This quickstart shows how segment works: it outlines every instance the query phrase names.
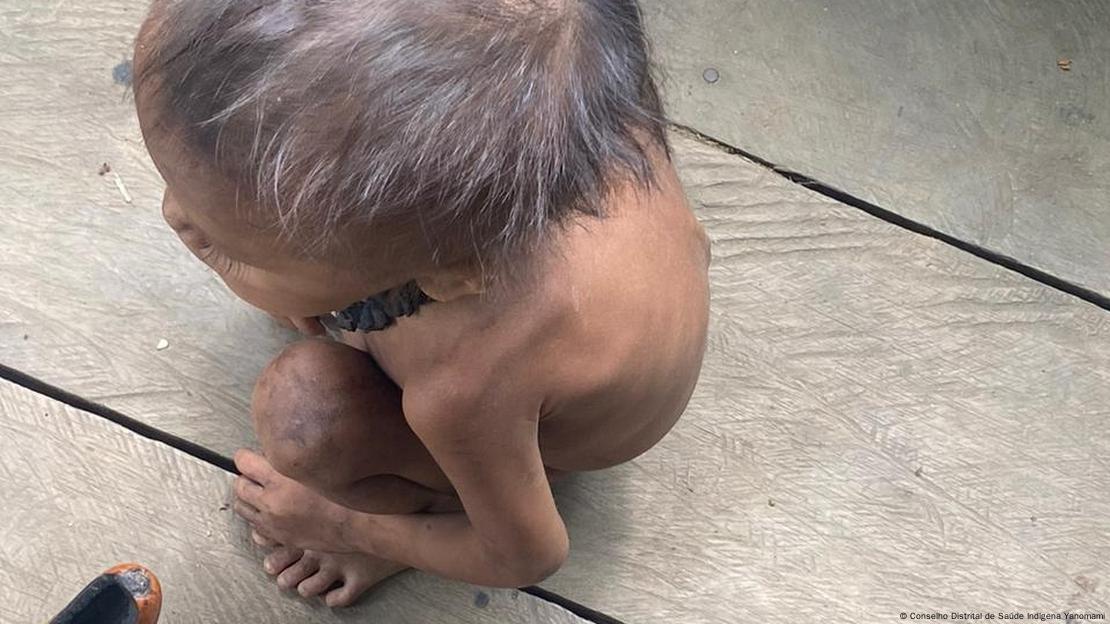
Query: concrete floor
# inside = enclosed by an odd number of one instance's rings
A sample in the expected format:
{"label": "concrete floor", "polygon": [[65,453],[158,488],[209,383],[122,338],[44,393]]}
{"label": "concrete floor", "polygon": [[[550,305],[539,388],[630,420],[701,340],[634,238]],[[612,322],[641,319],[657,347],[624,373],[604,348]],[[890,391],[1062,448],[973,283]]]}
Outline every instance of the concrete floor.
{"label": "concrete floor", "polygon": [[642,0],[666,76],[667,100],[675,120],[790,170],[799,172],[894,212],[1106,296],[1110,295],[1110,108],[1110,4],[1102,0],[900,0],[700,0],[678,3],[665,0]]}
{"label": "concrete floor", "polygon": [[[712,333],[703,378],[683,422],[660,446],[628,466],[571,479],[557,493],[574,541],[571,562],[543,586],[622,621],[885,621],[906,610],[1110,610],[1110,465],[1110,315],[1091,304],[811,192],[764,168],[678,132],[674,150],[692,202],[714,240]],[[221,454],[254,442],[245,416],[249,390],[257,371],[291,337],[235,300],[183,250],[157,214],[161,184],[142,148],[125,87],[113,81],[144,7],[140,0],[50,6],[0,0],[0,148],[0,362]],[[148,561],[164,572],[177,610],[196,609],[209,621],[369,621],[575,621],[566,611],[518,592],[490,592],[410,574],[388,585],[357,611],[338,616],[278,595],[257,567],[257,556],[225,510],[227,473],[12,384],[0,385],[0,492],[10,510],[0,522],[0,621],[40,621],[88,577],[118,557]],[[1009,167],[1002,150],[961,179],[922,154],[912,189],[903,193],[901,147],[942,140],[921,114],[941,114],[946,98],[912,100],[915,122],[898,127],[898,140],[836,108],[852,98],[813,96],[858,80],[853,54],[870,58],[884,48],[859,36],[864,18],[885,19],[893,38],[897,21],[854,1],[827,5],[854,17],[823,22],[823,37],[800,37],[796,20],[816,14],[805,2],[708,2],[693,12],[650,0],[645,3],[671,76],[670,100],[680,122],[805,172],[809,163],[839,162],[848,191],[875,199],[933,197],[922,204],[883,202],[886,207],[928,222],[925,205],[943,215],[953,234],[974,221],[947,183],[967,189]],[[1039,240],[1017,215],[1006,236],[969,239],[985,246],[1012,239],[1029,263],[1095,287],[1104,271],[1107,214],[1098,211],[1099,186],[1063,176],[1035,178],[1043,196],[1067,197]],[[827,55],[811,94],[795,90],[807,81],[760,81],[749,65],[730,66],[703,47],[756,39],[730,35],[753,18],[799,70]],[[777,98],[778,120],[819,111],[818,133],[790,123],[761,133],[749,121],[761,98]],[[926,44],[944,33],[923,30],[913,45],[954,67],[965,61],[958,47]],[[1022,28],[1034,5],[986,3],[993,19]],[[1095,131],[1066,135],[1094,163],[1107,156]],[[995,107],[969,78],[941,89]],[[934,61],[924,78],[907,65],[888,80],[894,84],[941,78]],[[1048,106],[1046,90],[1029,89],[1014,110]],[[1092,93],[1110,88],[1110,79],[1082,74]],[[1099,6],[1072,2],[1060,15],[1085,7],[1094,29]],[[698,67],[720,67],[718,83],[706,84]],[[989,225],[993,203],[980,197],[975,209]],[[173,523],[150,518],[153,508],[175,510]],[[694,68],[689,91],[672,86]],[[1039,257],[1070,257],[1066,266],[1039,261]]]}

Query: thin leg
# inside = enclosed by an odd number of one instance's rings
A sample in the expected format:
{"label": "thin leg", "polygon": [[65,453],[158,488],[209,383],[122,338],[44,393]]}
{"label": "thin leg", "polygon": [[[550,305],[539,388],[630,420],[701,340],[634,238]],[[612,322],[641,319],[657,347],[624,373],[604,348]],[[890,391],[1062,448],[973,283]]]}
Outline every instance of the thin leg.
{"label": "thin leg", "polygon": [[459,509],[449,482],[405,420],[401,408],[401,392],[368,354],[339,343],[321,340],[308,340],[291,345],[266,368],[255,387],[251,413],[264,454],[277,471],[343,505],[366,513],[392,514],[411,513],[433,509]]}

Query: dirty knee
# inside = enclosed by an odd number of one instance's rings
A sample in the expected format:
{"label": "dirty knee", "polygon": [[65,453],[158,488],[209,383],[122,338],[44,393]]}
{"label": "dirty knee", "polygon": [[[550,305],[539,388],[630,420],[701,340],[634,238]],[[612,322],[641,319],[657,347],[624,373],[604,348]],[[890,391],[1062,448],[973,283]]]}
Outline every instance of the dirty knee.
{"label": "dirty knee", "polygon": [[278,472],[302,482],[326,487],[348,477],[343,458],[354,457],[352,446],[363,437],[361,429],[366,427],[367,392],[382,375],[368,355],[340,343],[322,340],[305,340],[289,346],[266,367],[256,384],[252,398],[251,411],[255,429],[265,455]]}

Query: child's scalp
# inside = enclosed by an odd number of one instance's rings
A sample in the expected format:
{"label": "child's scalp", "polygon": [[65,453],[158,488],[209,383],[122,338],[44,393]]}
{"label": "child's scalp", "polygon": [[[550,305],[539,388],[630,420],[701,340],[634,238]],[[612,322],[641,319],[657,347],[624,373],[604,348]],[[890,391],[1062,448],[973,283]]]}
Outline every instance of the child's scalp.
{"label": "child's scalp", "polygon": [[443,261],[476,258],[489,266],[510,264],[541,241],[546,230],[575,214],[600,215],[606,194],[619,179],[651,184],[650,143],[665,147],[664,118],[653,78],[638,4],[631,0],[157,0],[143,33],[145,57],[134,85],[140,99],[153,96],[183,130],[191,144],[252,195],[288,233],[324,246],[329,232],[341,226],[391,222],[413,224]]}

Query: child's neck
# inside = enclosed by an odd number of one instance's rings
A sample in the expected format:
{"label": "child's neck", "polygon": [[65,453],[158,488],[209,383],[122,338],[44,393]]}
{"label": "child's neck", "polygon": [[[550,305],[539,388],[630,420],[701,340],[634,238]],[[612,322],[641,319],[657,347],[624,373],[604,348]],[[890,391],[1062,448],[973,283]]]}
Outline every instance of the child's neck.
{"label": "child's neck", "polygon": [[393,325],[398,318],[415,315],[422,306],[433,301],[414,280],[398,287],[392,288],[355,303],[340,311],[333,313],[332,317],[339,329],[351,332],[370,332],[383,330]]}

